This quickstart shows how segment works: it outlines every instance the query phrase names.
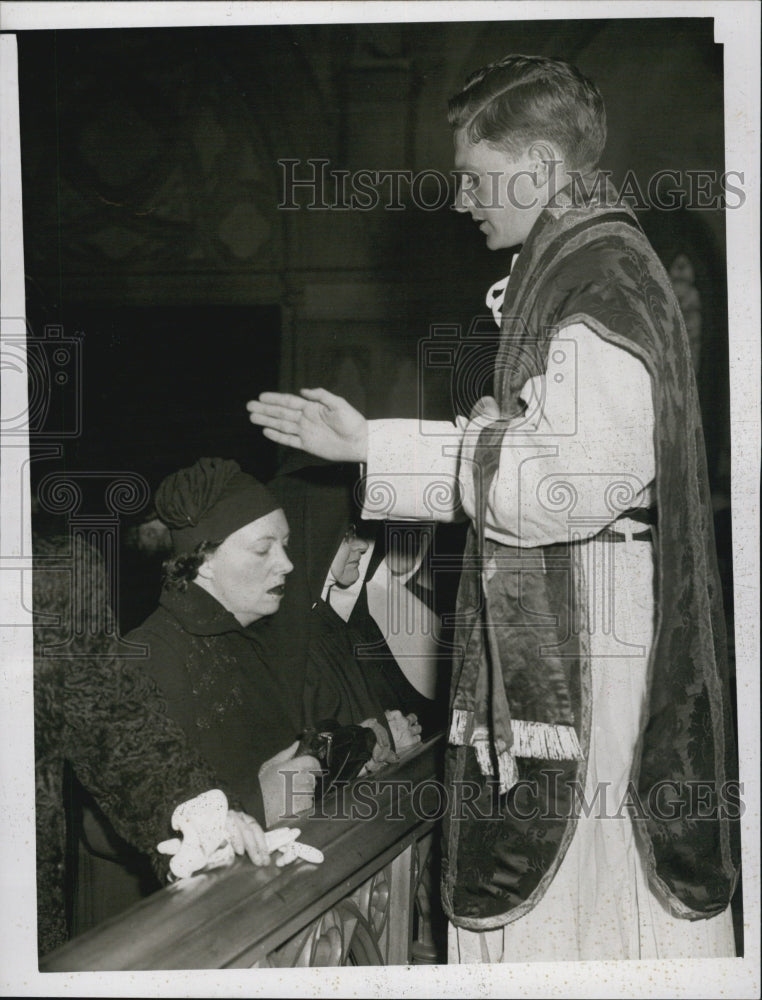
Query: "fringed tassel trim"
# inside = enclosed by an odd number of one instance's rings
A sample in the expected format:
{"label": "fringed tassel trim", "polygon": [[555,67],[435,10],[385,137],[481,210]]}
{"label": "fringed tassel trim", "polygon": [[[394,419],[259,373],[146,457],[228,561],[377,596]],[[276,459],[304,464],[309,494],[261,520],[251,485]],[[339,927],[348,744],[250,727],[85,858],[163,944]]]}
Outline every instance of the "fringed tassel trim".
{"label": "fringed tassel trim", "polygon": [[498,767],[499,790],[501,794],[506,793],[519,782],[519,773],[515,758],[510,751],[504,750],[497,756]]}
{"label": "fringed tassel trim", "polygon": [[554,760],[582,760],[583,754],[575,729],[571,726],[540,723],[521,720],[511,720],[511,727],[513,735],[513,746],[512,751],[515,756]]}
{"label": "fringed tassel trim", "polygon": [[[500,794],[507,793],[519,780],[519,773],[515,758],[502,739],[497,739],[494,748],[497,761],[499,790]],[[474,727],[471,743],[474,748],[479,766],[483,776],[493,776],[492,749],[486,727]]]}
{"label": "fringed tassel trim", "polygon": [[472,744],[476,753],[478,763],[481,771],[485,776],[493,774],[492,760],[490,749],[490,744],[485,731],[483,736],[475,733],[472,740]]}
{"label": "fringed tassel trim", "polygon": [[[574,727],[569,725],[541,723],[515,719],[510,722],[513,742],[510,752],[514,757],[529,757],[538,759],[561,760],[582,760],[584,756]],[[489,740],[489,734],[486,727],[474,727],[474,712],[467,710],[454,709],[449,735],[449,742],[453,745],[472,745],[478,740]],[[497,753],[502,752],[505,748],[502,740],[498,740],[496,744]]]}
{"label": "fringed tassel trim", "polygon": [[[500,737],[495,741],[494,752],[497,760],[499,788],[502,794],[508,791],[520,780],[515,757],[525,757],[543,760],[582,760],[584,756],[576,732],[572,726],[541,723],[522,720],[511,720],[513,743],[509,749]],[[494,776],[492,746],[488,729],[484,726],[474,726],[474,716],[473,711],[454,709],[448,741],[453,745],[473,745],[481,772],[486,776]]]}
{"label": "fringed tassel trim", "polygon": [[449,743],[453,745],[467,745],[471,742],[471,738],[473,730],[473,721],[474,713],[468,710],[454,709],[452,715],[451,727],[449,734]]}

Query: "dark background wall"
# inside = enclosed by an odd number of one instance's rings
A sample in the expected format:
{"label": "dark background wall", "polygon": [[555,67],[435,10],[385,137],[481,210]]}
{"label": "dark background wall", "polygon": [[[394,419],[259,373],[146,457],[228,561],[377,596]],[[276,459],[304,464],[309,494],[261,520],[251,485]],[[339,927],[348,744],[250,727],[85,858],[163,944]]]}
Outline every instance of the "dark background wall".
{"label": "dark background wall", "polygon": [[[451,170],[451,142],[445,103],[470,71],[511,50],[568,57],[599,84],[607,104],[611,132],[603,162],[618,183],[632,170],[643,188],[657,169],[724,171],[722,49],[712,41],[712,20],[676,19],[100,30],[22,33],[19,38],[26,267],[30,320],[38,337],[47,323],[61,324],[64,336],[80,335],[82,432],[64,442],[62,456],[35,461],[36,476],[54,467],[131,469],[145,476],[152,488],[164,473],[207,452],[231,455],[260,475],[274,470],[278,455],[247,423],[243,403],[263,388],[320,384],[346,395],[369,415],[452,415],[450,373],[420,371],[419,344],[435,323],[467,329],[482,309],[485,288],[508,270],[505,256],[491,254],[473,225],[447,207],[431,212],[415,206],[405,184],[396,210],[381,204],[369,211],[283,210],[283,172],[278,159],[325,158],[329,170]],[[701,339],[700,378],[712,472],[717,489],[727,488],[727,343],[723,211],[641,211],[642,221],[669,267],[677,254],[688,254],[696,288]],[[300,161],[300,178],[311,169]]]}

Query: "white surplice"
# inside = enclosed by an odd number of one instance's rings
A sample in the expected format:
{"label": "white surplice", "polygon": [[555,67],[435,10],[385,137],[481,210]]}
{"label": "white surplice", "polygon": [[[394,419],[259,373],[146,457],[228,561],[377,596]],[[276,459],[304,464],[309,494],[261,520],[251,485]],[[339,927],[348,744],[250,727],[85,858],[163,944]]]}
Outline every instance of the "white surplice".
{"label": "white surplice", "polygon": [[[735,951],[730,908],[709,920],[689,920],[672,915],[649,889],[628,810],[623,804],[645,706],[647,669],[654,624],[654,548],[651,541],[631,538],[645,526],[629,518],[619,519],[615,528],[627,538],[617,543],[595,537],[624,510],[651,505],[655,471],[654,420],[650,379],[642,362],[627,351],[608,342],[582,322],[561,329],[551,342],[546,373],[527,380],[521,394],[528,408],[504,436],[499,467],[488,494],[486,535],[509,545],[531,547],[575,540],[581,586],[577,590],[578,608],[591,656],[592,724],[585,798],[592,805],[605,786],[607,799],[578,821],[572,843],[546,893],[527,914],[496,930],[479,933],[450,927],[449,962],[476,962],[733,956]],[[365,516],[451,520],[462,510],[471,518],[475,514],[471,459],[479,431],[492,421],[459,417],[456,423],[388,420],[370,421]]]}

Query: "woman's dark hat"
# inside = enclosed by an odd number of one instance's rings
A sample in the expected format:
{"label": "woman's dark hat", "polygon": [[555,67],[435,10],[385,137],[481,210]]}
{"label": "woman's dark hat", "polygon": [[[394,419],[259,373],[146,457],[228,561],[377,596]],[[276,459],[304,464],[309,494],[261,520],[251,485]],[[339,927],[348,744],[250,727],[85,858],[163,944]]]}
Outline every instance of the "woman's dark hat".
{"label": "woman's dark hat", "polygon": [[239,529],[279,508],[281,504],[269,490],[251,475],[243,472],[235,460],[216,458],[202,458],[192,466],[180,470],[164,479],[156,492],[155,506],[160,519],[169,527],[175,555],[190,552],[202,541],[220,542]]}

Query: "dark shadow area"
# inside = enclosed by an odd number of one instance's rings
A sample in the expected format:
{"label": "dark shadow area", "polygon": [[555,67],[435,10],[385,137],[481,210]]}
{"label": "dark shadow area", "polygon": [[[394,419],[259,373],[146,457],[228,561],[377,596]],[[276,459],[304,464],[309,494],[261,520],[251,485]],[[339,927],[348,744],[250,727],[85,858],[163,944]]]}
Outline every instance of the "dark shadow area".
{"label": "dark shadow area", "polygon": [[275,447],[250,427],[243,402],[278,382],[280,349],[280,309],[276,306],[130,306],[96,307],[67,305],[62,325],[66,336],[79,344],[80,368],[70,374],[79,381],[82,433],[64,442],[64,467],[72,471],[132,471],[146,478],[152,490],[165,475],[206,455],[234,458],[263,479],[274,469]]}

